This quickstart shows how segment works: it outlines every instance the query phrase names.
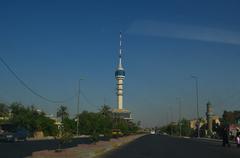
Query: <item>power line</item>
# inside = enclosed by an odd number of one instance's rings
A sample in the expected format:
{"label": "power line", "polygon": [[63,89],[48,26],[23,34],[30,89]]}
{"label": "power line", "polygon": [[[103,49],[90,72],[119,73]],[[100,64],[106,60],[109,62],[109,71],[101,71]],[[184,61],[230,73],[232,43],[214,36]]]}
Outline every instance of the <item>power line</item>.
{"label": "power line", "polygon": [[70,100],[76,96],[74,96],[69,98],[65,100],[60,101],[52,100],[40,94],[34,90],[23,81],[16,73],[17,72],[14,72],[12,68],[4,61],[2,57],[0,57],[0,60],[10,73],[18,80],[20,84],[28,90],[34,95],[42,99],[43,100],[44,100],[51,103],[64,103]]}
{"label": "power line", "polygon": [[99,108],[99,107],[92,103],[81,89],[81,94],[87,103],[91,106]]}

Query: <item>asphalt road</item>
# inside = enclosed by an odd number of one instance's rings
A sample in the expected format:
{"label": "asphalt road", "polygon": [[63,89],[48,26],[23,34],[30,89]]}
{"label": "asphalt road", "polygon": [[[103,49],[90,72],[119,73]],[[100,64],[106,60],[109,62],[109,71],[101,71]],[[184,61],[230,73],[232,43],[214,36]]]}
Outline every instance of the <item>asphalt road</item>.
{"label": "asphalt road", "polygon": [[[22,158],[26,157],[31,156],[32,152],[36,151],[45,150],[55,150],[58,146],[58,141],[56,140],[42,140],[40,141],[35,141],[17,142],[0,142],[0,158]],[[79,145],[77,144],[90,143],[90,140],[87,138],[77,138],[79,139],[74,139],[73,141],[69,143],[64,145],[63,148],[73,147]]]}
{"label": "asphalt road", "polygon": [[206,158],[240,158],[240,149],[233,145],[229,148],[230,147],[225,147],[225,148],[221,146],[221,142],[217,142],[194,139],[178,138],[174,137],[157,135],[147,135],[136,140],[128,144],[117,149],[102,156],[102,158]]}

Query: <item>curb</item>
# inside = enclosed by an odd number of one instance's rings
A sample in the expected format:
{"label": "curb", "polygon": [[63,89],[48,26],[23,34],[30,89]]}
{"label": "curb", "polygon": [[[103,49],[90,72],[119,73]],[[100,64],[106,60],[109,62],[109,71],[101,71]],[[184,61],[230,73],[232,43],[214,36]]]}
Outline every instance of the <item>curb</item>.
{"label": "curb", "polygon": [[119,147],[129,143],[145,135],[140,134],[142,135],[135,135],[124,137],[122,137],[118,139],[112,139],[109,141],[100,141],[95,144],[80,144],[76,147],[65,149],[62,152],[58,153],[54,152],[54,150],[45,150],[33,152],[31,158],[48,158],[52,157],[57,158],[95,158],[100,157],[106,153],[115,149],[119,148]]}
{"label": "curb", "polygon": [[[204,138],[193,138],[191,139],[198,140],[203,140],[213,142],[222,142],[222,140],[220,139]],[[229,141],[230,144],[236,144],[236,142],[234,141]]]}

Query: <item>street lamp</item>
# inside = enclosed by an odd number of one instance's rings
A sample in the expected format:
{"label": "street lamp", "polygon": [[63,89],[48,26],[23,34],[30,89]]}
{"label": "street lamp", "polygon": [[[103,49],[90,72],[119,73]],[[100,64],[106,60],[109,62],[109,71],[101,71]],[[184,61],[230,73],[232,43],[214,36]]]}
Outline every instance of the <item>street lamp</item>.
{"label": "street lamp", "polygon": [[76,133],[78,137],[79,134],[79,113],[80,99],[80,84],[81,80],[84,80],[80,78],[78,82],[78,94],[77,107],[77,132]]}
{"label": "street lamp", "polygon": [[182,131],[181,118],[181,98],[179,97],[177,97],[177,99],[179,106],[179,135],[181,138],[182,133],[181,135]]}
{"label": "street lamp", "polygon": [[198,84],[198,77],[197,76],[193,76],[192,74],[191,79],[192,77],[195,81],[196,89],[196,95],[197,103],[196,101],[197,105],[197,124],[198,138],[200,137],[200,127],[199,112],[199,99]]}

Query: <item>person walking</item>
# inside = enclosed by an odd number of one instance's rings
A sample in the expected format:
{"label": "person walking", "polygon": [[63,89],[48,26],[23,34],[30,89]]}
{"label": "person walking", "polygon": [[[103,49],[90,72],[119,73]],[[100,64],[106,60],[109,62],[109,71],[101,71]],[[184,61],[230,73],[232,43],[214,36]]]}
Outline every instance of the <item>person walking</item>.
{"label": "person walking", "polygon": [[240,132],[238,130],[237,133],[236,138],[236,142],[238,149],[240,146]]}
{"label": "person walking", "polygon": [[230,147],[229,140],[229,131],[227,127],[226,126],[223,130],[223,146],[224,148],[227,144],[229,148]]}

